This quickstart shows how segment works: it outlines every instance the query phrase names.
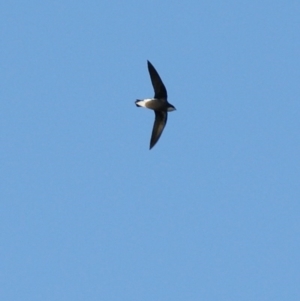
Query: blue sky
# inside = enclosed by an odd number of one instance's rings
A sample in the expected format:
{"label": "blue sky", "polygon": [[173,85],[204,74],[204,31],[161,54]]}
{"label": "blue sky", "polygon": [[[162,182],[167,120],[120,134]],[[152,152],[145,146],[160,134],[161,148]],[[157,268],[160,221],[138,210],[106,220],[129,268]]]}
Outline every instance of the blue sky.
{"label": "blue sky", "polygon": [[[300,300],[300,159],[300,81],[300,5],[299,1],[135,1],[59,1],[3,1],[0,6],[1,41],[0,54],[0,123],[1,160],[0,179],[0,299],[7,301],[97,300],[178,301]],[[147,59],[151,61],[161,76],[168,90],[169,100],[178,110],[169,114],[167,127],[157,145],[149,152],[149,144],[154,116],[152,111],[134,106],[135,99],[153,97],[153,92],[146,64]]]}

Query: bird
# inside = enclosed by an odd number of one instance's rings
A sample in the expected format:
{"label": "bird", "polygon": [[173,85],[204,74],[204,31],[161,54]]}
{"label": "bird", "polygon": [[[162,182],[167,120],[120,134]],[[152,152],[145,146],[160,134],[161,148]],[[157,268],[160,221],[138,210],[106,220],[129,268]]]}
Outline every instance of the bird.
{"label": "bird", "polygon": [[167,91],[165,86],[158,73],[152,64],[147,59],[147,65],[151,80],[154,90],[154,97],[146,99],[136,99],[135,103],[137,107],[143,107],[154,110],[155,118],[151,137],[150,144],[150,150],[152,149],[159,139],[162,133],[167,122],[168,113],[177,109],[174,106],[168,102],[167,98]]}

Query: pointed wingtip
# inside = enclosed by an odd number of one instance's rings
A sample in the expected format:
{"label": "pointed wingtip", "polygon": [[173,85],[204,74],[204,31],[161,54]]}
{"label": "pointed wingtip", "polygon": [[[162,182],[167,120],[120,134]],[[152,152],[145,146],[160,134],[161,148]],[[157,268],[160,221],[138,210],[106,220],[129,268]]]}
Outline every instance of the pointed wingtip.
{"label": "pointed wingtip", "polygon": [[149,150],[150,150],[155,146],[156,142],[154,144],[153,141],[150,141],[150,143]]}
{"label": "pointed wingtip", "polygon": [[152,141],[152,140],[151,138],[149,149],[150,150],[156,145],[159,139],[159,137],[156,141]]}

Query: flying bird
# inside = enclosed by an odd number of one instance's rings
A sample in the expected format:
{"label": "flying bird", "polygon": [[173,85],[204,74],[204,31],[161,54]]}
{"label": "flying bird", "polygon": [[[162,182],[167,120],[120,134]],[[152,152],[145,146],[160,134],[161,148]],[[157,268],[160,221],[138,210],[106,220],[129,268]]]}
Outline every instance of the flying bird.
{"label": "flying bird", "polygon": [[137,107],[143,107],[154,110],[155,115],[155,119],[152,132],[150,143],[150,150],[156,144],[160,137],[167,122],[168,112],[176,110],[174,106],[167,101],[167,91],[158,73],[152,64],[147,60],[149,74],[150,74],[151,81],[154,89],[154,98],[145,99],[139,100],[138,98],[135,102]]}

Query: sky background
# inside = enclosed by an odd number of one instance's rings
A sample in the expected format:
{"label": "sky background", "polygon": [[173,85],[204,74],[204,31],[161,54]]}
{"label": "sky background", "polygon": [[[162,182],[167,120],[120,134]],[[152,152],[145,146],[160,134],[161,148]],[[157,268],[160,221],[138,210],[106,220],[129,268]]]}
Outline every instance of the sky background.
{"label": "sky background", "polygon": [[[242,301],[267,301],[300,300],[300,50],[300,2],[289,0],[214,1],[210,0],[172,1],[139,1],[81,1],[62,0],[58,1],[2,1],[0,5],[1,46],[0,55],[0,299],[6,301],[103,301],[180,301]],[[169,114],[168,123],[161,138],[153,149],[148,151],[154,116],[153,112],[133,105],[136,98],[148,98],[154,95],[147,68],[146,60],[152,62],[166,85],[170,101],[178,110]]]}

